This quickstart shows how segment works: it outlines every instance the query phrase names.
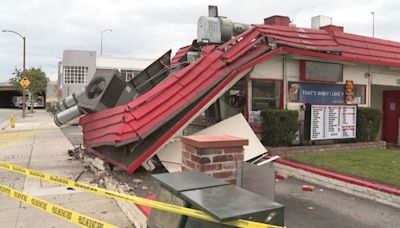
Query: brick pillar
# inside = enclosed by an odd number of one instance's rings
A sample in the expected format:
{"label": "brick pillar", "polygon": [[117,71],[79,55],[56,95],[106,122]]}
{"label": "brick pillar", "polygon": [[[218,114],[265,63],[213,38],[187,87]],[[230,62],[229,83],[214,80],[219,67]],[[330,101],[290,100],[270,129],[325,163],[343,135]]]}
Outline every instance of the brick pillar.
{"label": "brick pillar", "polygon": [[248,140],[243,138],[226,135],[210,136],[200,135],[198,136],[185,136],[181,138],[183,148],[182,149],[182,170],[197,170],[235,185],[236,182],[236,161],[241,161],[244,159],[243,146],[248,145]]}

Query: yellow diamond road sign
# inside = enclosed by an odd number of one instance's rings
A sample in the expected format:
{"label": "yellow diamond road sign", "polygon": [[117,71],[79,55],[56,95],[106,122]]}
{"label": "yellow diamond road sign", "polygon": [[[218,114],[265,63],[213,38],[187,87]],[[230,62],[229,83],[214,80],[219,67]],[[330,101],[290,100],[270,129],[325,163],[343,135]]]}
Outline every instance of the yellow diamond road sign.
{"label": "yellow diamond road sign", "polygon": [[30,85],[30,81],[25,77],[23,77],[19,82],[21,86],[25,89]]}

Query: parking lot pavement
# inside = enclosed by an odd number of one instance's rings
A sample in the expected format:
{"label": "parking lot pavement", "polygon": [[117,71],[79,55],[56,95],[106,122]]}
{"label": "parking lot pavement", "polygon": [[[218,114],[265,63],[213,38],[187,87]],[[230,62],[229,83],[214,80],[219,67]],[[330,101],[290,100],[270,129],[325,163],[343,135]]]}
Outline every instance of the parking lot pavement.
{"label": "parking lot pavement", "polygon": [[291,177],[285,180],[282,180],[276,183],[275,192],[275,201],[285,205],[285,222],[288,227],[304,228],[323,227],[333,227],[337,228],[346,227],[358,227],[362,228],[371,227],[382,227],[395,228],[400,227],[400,209],[378,203],[367,199],[363,199],[352,195],[328,189],[315,185],[314,191],[310,192],[306,192],[302,190],[302,185],[314,185]]}

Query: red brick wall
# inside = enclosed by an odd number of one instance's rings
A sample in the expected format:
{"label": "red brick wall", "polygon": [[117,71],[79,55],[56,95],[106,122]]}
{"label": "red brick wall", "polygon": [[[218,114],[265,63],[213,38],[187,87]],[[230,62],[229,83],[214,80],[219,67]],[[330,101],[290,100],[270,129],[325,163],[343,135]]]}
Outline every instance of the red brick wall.
{"label": "red brick wall", "polygon": [[236,183],[236,161],[241,161],[244,159],[243,148],[244,145],[248,145],[248,140],[242,138],[230,136],[186,136],[181,138],[182,144],[182,170],[197,170],[212,176],[234,184]]}

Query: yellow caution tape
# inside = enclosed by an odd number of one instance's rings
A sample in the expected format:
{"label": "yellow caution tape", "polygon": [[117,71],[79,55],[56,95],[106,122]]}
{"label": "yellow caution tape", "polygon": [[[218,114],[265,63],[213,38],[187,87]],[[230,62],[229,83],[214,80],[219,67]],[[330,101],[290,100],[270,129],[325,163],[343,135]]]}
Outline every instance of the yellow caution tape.
{"label": "yellow caution tape", "polygon": [[79,225],[83,227],[98,228],[113,228],[117,226],[115,226],[75,212],[65,208],[57,206],[51,203],[31,196],[8,187],[0,184],[0,192],[5,195],[27,204],[33,206],[46,212],[50,214],[55,215],[68,221],[75,224]]}
{"label": "yellow caution tape", "polygon": [[[121,193],[111,191],[106,189],[94,187],[88,185],[82,184],[66,179],[44,173],[34,170],[28,169],[5,162],[0,162],[0,167],[11,171],[38,178],[48,181],[67,186],[72,187],[108,197],[115,199],[119,199],[131,202],[135,204],[141,205],[161,210],[183,215],[188,216],[195,218],[209,221],[217,223],[222,223],[209,215],[201,211],[193,209],[157,201]],[[244,220],[239,219],[233,221],[223,222],[223,224],[232,226],[236,227],[249,228],[283,228],[279,226],[267,224]]]}

